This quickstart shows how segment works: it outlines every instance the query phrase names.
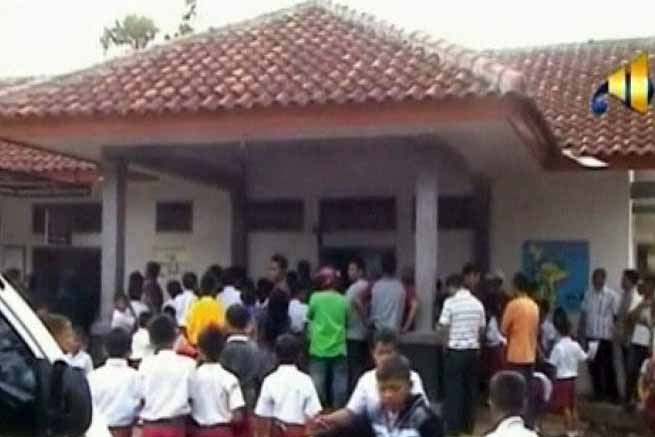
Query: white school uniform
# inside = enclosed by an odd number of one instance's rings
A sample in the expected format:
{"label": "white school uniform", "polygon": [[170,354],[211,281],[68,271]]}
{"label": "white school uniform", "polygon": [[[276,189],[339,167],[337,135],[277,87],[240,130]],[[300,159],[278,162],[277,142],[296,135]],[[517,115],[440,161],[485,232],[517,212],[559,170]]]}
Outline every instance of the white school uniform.
{"label": "white school uniform", "polygon": [[206,363],[197,368],[191,378],[190,387],[190,395],[193,419],[199,426],[212,426],[228,424],[232,422],[234,410],[245,407],[245,403],[238,379],[231,373],[226,370],[218,363]]}
{"label": "white school uniform", "polygon": [[217,299],[223,306],[226,311],[233,305],[238,304],[242,304],[241,292],[233,286],[225,286],[221,293],[218,294]]}
{"label": "white school uniform", "polygon": [[517,417],[510,417],[502,421],[494,431],[486,435],[486,437],[538,437],[538,434],[526,427],[522,417],[515,416]]}
{"label": "white school uniform", "polygon": [[186,290],[174,299],[174,306],[176,313],[177,323],[179,327],[185,327],[188,313],[191,307],[197,300],[197,295],[191,290]]}
{"label": "white school uniform", "polygon": [[588,359],[587,353],[582,348],[579,343],[567,336],[560,339],[554,347],[549,359],[549,362],[557,368],[557,379],[565,379],[576,378],[578,375],[578,371],[579,363]]}
{"label": "white school uniform", "polygon": [[195,370],[196,362],[188,357],[177,355],[173,350],[163,350],[156,354],[143,359],[139,369],[139,393],[144,402],[140,417],[145,421],[155,421],[165,419],[172,419],[182,416],[188,416],[191,412],[189,400],[189,388],[191,377]]}
{"label": "white school uniform", "polygon": [[91,358],[89,354],[82,350],[75,355],[67,354],[66,357],[68,362],[71,367],[78,369],[83,370],[86,375],[93,371],[93,363]]}
{"label": "white school uniform", "polygon": [[[358,381],[354,390],[346,407],[347,410],[356,415],[361,415],[366,413],[370,416],[374,414],[380,407],[381,403],[375,371],[375,368],[363,374]],[[412,370],[410,377],[412,383],[411,394],[419,394],[423,396],[426,401],[428,401],[420,375]]]}
{"label": "white school uniform", "polygon": [[260,396],[255,409],[255,415],[263,418],[276,419],[284,423],[292,425],[304,425],[311,419],[321,412],[322,408],[318,395],[312,380],[308,375],[300,371],[293,365],[281,365],[264,380]]}
{"label": "white school uniform", "polygon": [[308,305],[303,303],[297,299],[292,299],[289,304],[288,312],[291,323],[291,328],[292,332],[298,334],[302,334],[308,321],[307,317],[308,309]]}
{"label": "white school uniform", "polygon": [[138,372],[130,367],[125,359],[108,359],[105,365],[90,373],[88,377],[94,409],[104,417],[109,427],[127,427],[136,424],[140,408],[141,402],[138,390]]}
{"label": "white school uniform", "polygon": [[137,319],[138,319],[141,314],[145,312],[149,311],[149,309],[147,305],[140,301],[136,300],[131,300],[130,303],[131,306]]}
{"label": "white school uniform", "polygon": [[111,327],[113,329],[120,328],[129,334],[129,333],[133,332],[136,322],[136,320],[132,314],[129,310],[123,311],[119,311],[118,309],[114,309],[112,316]]}
{"label": "white school uniform", "polygon": [[136,360],[141,360],[149,356],[153,355],[154,351],[150,343],[150,337],[147,329],[143,328],[139,328],[132,337],[132,346],[131,359]]}

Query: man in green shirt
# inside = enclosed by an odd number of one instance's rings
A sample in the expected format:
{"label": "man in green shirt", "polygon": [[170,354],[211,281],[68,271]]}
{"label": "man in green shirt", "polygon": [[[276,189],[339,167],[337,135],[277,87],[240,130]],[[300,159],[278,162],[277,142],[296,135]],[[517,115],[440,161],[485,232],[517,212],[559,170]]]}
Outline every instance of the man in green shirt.
{"label": "man in green shirt", "polygon": [[310,373],[324,405],[330,405],[334,408],[342,408],[347,401],[348,373],[346,357],[346,335],[348,308],[347,300],[342,294],[335,290],[339,277],[338,272],[330,267],[323,267],[318,273],[316,278],[320,288],[310,299],[308,312],[310,349]]}

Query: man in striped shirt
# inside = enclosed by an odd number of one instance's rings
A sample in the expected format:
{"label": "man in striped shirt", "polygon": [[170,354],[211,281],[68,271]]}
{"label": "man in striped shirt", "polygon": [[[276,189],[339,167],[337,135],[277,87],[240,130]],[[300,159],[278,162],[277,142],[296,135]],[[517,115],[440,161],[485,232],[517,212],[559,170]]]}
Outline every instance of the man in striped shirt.
{"label": "man in striped shirt", "polygon": [[[468,289],[463,287],[463,279],[456,274],[448,278],[446,286],[458,289],[456,293],[445,301],[439,322],[440,328],[448,332],[447,352],[445,362],[444,379],[447,383],[445,389],[444,417],[446,424],[446,435],[450,436],[473,433],[475,421],[475,408],[479,391],[478,380],[480,340],[484,331],[486,320],[483,305]],[[476,274],[476,269],[468,265],[463,272],[464,277]]]}

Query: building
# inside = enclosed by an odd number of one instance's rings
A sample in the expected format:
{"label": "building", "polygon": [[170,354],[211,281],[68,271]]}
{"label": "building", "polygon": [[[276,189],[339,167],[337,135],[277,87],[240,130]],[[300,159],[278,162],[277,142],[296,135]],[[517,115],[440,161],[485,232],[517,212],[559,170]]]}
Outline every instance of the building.
{"label": "building", "polygon": [[[102,267],[102,314],[110,314],[114,292],[125,285],[126,274],[153,258],[167,262],[170,276],[188,268],[201,273],[210,263],[246,265],[253,276],[263,275],[268,257],[276,251],[317,264],[322,257],[338,261],[358,252],[374,263],[383,251],[395,250],[401,265],[415,265],[421,304],[420,327],[428,330],[436,276],[445,276],[469,260],[508,273],[521,269],[523,244],[532,240],[583,240],[589,243],[590,265],[609,268],[612,283],[617,284],[621,270],[632,263],[631,169],[651,167],[655,154],[653,113],[640,117],[617,104],[600,120],[589,112],[589,98],[608,71],[640,49],[655,49],[655,39],[581,44],[544,48],[480,53],[418,35],[405,33],[347,9],[317,1],[177,41],[0,95],[0,137],[97,163],[103,172],[86,199],[56,198],[48,203],[93,204],[102,225],[72,235],[72,247],[95,248]],[[2,245],[25,247],[29,267],[42,238],[30,217],[45,206],[40,200],[6,197],[2,201]],[[127,178],[132,171],[144,176]]]}

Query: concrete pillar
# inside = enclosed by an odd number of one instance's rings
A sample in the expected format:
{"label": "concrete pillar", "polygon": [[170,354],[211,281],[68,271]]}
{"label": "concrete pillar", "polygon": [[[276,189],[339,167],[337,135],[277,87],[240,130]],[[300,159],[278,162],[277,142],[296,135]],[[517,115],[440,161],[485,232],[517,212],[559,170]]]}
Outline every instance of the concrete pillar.
{"label": "concrete pillar", "polygon": [[248,233],[246,221],[246,215],[245,210],[247,206],[247,201],[244,189],[238,188],[230,190],[231,210],[232,214],[231,251],[231,264],[248,267]]}
{"label": "concrete pillar", "polygon": [[417,296],[420,303],[417,318],[417,329],[423,332],[432,331],[432,313],[436,284],[438,256],[438,176],[436,160],[430,155],[426,154],[419,167],[416,180],[416,206],[415,259]]}
{"label": "concrete pillar", "polygon": [[126,233],[125,229],[127,176],[127,164],[125,160],[119,159],[104,159],[102,163],[102,170],[104,178],[102,192],[102,218],[103,222],[102,231],[102,274],[101,309],[100,313],[103,323],[110,320],[113,308],[113,301],[116,291],[124,290],[125,278],[125,243]]}

